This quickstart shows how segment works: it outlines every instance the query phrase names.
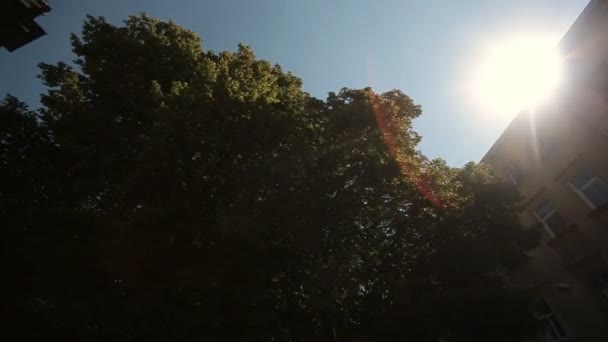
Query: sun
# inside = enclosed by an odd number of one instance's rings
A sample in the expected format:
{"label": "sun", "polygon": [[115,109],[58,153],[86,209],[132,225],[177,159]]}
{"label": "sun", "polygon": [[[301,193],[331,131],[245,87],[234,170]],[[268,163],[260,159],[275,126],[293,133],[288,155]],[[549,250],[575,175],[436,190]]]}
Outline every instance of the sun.
{"label": "sun", "polygon": [[546,36],[532,37],[522,36],[503,41],[495,44],[487,51],[486,55],[478,66],[475,88],[476,96],[491,110],[497,114],[514,115],[521,110],[528,109],[545,100],[551,95],[560,81],[561,67],[561,59],[556,47],[556,40]]}

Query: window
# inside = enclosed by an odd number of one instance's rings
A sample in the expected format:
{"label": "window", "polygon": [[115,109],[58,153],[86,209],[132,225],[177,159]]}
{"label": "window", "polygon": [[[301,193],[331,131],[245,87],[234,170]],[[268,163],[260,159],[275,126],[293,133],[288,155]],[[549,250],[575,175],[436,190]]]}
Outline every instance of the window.
{"label": "window", "polygon": [[505,168],[505,173],[506,177],[514,186],[520,185],[523,179],[523,174],[519,168],[513,165],[512,165]]}
{"label": "window", "polygon": [[533,311],[535,318],[541,322],[543,326],[546,339],[548,341],[554,342],[555,341],[566,341],[568,338],[563,322],[559,319],[554,311],[545,300],[541,299],[535,303],[533,307]]}
{"label": "window", "polygon": [[558,235],[565,230],[567,226],[563,218],[559,213],[556,208],[552,205],[550,201],[546,200],[542,204],[538,206],[534,212],[535,215],[551,233],[554,237]]}
{"label": "window", "polygon": [[587,170],[580,172],[570,181],[570,185],[581,198],[594,209],[608,203],[608,185],[588,171],[589,170]]}

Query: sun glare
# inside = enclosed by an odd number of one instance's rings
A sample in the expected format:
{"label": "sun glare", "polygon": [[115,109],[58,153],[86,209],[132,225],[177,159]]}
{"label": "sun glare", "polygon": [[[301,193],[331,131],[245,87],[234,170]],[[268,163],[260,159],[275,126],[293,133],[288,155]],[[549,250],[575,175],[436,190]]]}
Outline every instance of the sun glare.
{"label": "sun glare", "polygon": [[497,114],[514,115],[520,110],[534,107],[538,103],[548,98],[560,80],[561,60],[556,48],[556,41],[545,37],[536,38],[522,37],[496,44],[488,50],[487,54],[479,66],[475,89],[476,95],[488,108]]}

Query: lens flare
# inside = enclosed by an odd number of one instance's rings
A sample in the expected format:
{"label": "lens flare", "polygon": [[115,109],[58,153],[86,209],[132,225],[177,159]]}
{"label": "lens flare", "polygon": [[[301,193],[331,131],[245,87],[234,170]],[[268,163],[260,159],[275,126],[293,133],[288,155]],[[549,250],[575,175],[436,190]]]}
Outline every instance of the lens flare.
{"label": "lens flare", "polygon": [[382,108],[380,96],[372,91],[373,108],[374,110],[377,124],[393,158],[396,160],[400,168],[402,174],[412,180],[420,192],[437,208],[442,208],[443,204],[440,198],[433,189],[429,182],[425,181],[418,169],[413,163],[399,158],[397,142],[395,138],[398,134],[406,134],[403,132],[395,132],[395,129],[388,124],[387,118]]}

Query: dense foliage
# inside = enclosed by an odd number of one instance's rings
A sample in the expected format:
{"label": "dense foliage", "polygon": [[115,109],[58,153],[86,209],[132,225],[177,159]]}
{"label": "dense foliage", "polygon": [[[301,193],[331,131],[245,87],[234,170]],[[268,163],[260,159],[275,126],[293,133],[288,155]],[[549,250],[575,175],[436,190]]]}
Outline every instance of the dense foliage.
{"label": "dense foliage", "polygon": [[71,37],[75,63],[40,64],[40,77],[49,90],[41,97],[42,109],[33,111],[9,95],[0,104],[0,199],[3,288],[1,292],[0,331],[4,340],[118,341],[122,340],[205,341],[514,341],[531,329],[525,294],[505,289],[500,273],[526,259],[523,251],[532,247],[536,239],[520,226],[515,215],[517,196],[509,187],[493,180],[486,166],[473,164],[453,169],[440,160],[428,160],[415,147],[421,138],[412,129],[412,121],[421,114],[421,108],[399,90],[379,94],[370,89],[343,89],[321,101],[303,91],[300,79],[276,66],[256,58],[251,48],[241,45],[235,53],[204,51],[198,35],[177,25],[143,16],[130,17],[123,26],[115,26],[100,18],[88,17],[81,35]]}

